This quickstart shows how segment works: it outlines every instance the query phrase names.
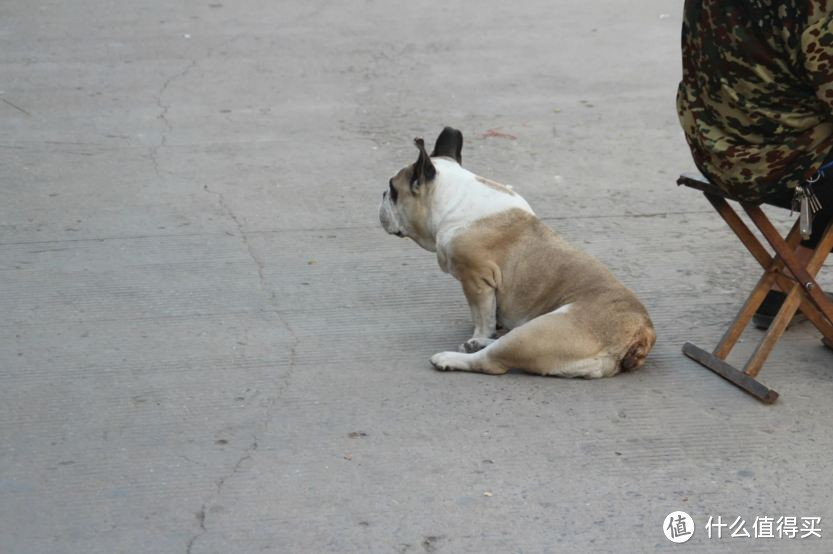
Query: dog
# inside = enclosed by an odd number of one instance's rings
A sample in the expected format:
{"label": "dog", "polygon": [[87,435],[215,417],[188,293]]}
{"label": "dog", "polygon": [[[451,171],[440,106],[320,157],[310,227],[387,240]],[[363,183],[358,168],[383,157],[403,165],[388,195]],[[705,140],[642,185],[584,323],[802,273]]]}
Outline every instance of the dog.
{"label": "dog", "polygon": [[[473,336],[456,351],[439,352],[429,359],[438,371],[460,370],[497,375],[514,368],[536,374],[567,377],[600,378],[641,367],[657,339],[653,324],[641,301],[600,262],[567,243],[537,217],[527,202],[512,188],[477,175],[462,167],[463,134],[448,126],[439,134],[430,157],[421,138],[413,140],[419,152],[416,162],[401,169],[389,181],[379,209],[380,222],[386,233],[412,239],[421,247],[436,254],[440,268],[459,280],[470,308],[474,326]],[[498,338],[498,326],[509,331]]]}

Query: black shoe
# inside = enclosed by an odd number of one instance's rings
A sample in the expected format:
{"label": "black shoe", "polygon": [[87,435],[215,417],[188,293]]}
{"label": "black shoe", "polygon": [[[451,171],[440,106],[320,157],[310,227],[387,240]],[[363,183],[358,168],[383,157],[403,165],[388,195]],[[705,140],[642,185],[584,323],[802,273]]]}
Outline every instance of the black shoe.
{"label": "black shoe", "polygon": [[[767,295],[763,302],[753,316],[753,323],[756,328],[764,330],[768,329],[786,299],[786,294],[779,291],[770,291]],[[801,311],[797,311],[789,323],[787,327],[788,328],[807,319]],[[828,298],[833,299],[833,294],[827,293]]]}

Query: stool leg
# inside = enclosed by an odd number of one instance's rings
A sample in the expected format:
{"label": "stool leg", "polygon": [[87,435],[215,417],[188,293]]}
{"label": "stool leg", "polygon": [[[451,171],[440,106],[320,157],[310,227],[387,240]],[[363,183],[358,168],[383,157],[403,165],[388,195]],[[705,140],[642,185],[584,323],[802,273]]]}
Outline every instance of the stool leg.
{"label": "stool leg", "polygon": [[823,264],[833,244],[833,225],[829,225],[806,267],[803,267],[782,237],[757,205],[746,203],[741,203],[744,209],[776,252],[783,260],[786,266],[803,287],[809,298],[831,323],[833,320],[833,304],[826,296],[814,277]]}
{"label": "stool leg", "polygon": [[824,316],[813,303],[805,298],[802,301],[799,309],[813,324],[823,336],[824,340],[833,342],[833,326]]}
{"label": "stool leg", "polygon": [[729,329],[724,334],[713,353],[708,352],[691,343],[685,343],[682,350],[685,355],[767,404],[773,403],[779,396],[777,392],[767,387],[748,374],[741,371],[728,364],[725,359],[741,335],[755,311],[760,305],[777,278],[782,276],[778,271],[780,260],[773,259],[757,238],[724,198],[714,194],[704,193],[706,197],[728,225],[766,271],[762,276],[736,317]]}
{"label": "stool leg", "polygon": [[756,377],[760,369],[781,336],[784,332],[799,306],[801,301],[801,291],[799,285],[795,284],[789,292],[784,302],[775,318],[767,330],[765,335],[744,367],[744,372],[752,377]]}
{"label": "stool leg", "polygon": [[715,209],[759,263],[766,269],[771,265],[772,259],[766,249],[743,221],[731,207],[725,199],[719,196],[707,193],[703,193]]}
{"label": "stool leg", "polygon": [[[831,222],[823,234],[808,264],[808,269],[814,277],[818,273],[828,257],[833,246],[833,222]],[[819,289],[816,298],[811,298],[816,307],[824,314],[829,322],[833,325],[833,317],[830,316],[833,312],[833,304],[824,292],[825,291]],[[821,329],[818,329],[829,339],[833,339]],[[821,306],[817,300],[821,300]],[[825,303],[827,308],[826,310],[824,305]]]}
{"label": "stool leg", "polygon": [[[766,270],[739,312],[731,325],[724,334],[714,351],[714,355],[725,360],[740,337],[756,311],[760,306],[769,291],[777,284],[785,293],[789,291],[794,282],[784,277],[780,272],[783,267],[783,261],[777,256],[771,258],[764,248],[724,199],[717,197],[710,200],[726,222],[740,238],[751,252],[758,252],[755,256],[761,265]],[[786,242],[792,248],[796,247],[800,239],[798,219],[787,235]]]}
{"label": "stool leg", "polygon": [[701,349],[692,343],[686,342],[683,347],[683,353],[688,357],[696,361],[700,364],[767,404],[773,403],[780,396],[777,392],[767,387],[749,375],[733,367],[723,360],[706,351]]}
{"label": "stool leg", "polygon": [[763,302],[767,294],[771,290],[777,275],[776,271],[767,271],[762,276],[757,284],[738,313],[733,322],[724,334],[715,348],[713,352],[716,357],[725,360],[749,323],[755,312]]}

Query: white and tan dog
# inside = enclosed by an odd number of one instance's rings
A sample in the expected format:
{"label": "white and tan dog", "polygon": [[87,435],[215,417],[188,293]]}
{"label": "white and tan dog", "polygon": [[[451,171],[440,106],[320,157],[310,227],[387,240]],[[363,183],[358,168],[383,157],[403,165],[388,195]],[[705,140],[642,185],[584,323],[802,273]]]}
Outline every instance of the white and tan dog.
{"label": "white and tan dog", "polygon": [[[460,166],[463,137],[459,130],[445,127],[429,157],[421,139],[414,139],[419,151],[418,160],[391,177],[380,207],[380,221],[387,233],[410,238],[425,249],[436,253],[441,269],[459,279],[471,310],[474,326],[474,335],[455,352],[442,352],[430,357],[435,369],[502,374],[513,368],[538,374],[571,377],[599,378],[640,367],[654,344],[655,332],[648,312],[632,292],[618,281],[602,263],[570,246],[536,217],[527,202],[510,188],[474,174]],[[511,331],[495,339],[498,325]]]}

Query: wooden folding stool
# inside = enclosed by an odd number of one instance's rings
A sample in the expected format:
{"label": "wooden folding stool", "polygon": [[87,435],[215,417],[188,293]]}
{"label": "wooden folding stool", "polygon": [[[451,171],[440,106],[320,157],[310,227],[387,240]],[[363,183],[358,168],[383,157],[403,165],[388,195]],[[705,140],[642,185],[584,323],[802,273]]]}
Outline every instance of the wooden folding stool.
{"label": "wooden folding stool", "polygon": [[[779,394],[756,380],[759,371],[796,312],[800,310],[822,334],[825,345],[833,349],[833,304],[818,284],[815,279],[833,245],[833,222],[828,226],[806,266],[802,266],[794,252],[800,240],[798,219],[787,236],[782,238],[758,204],[740,201],[726,194],[701,176],[684,174],[677,181],[678,185],[684,185],[701,191],[753,256],[764,269],[764,273],[712,353],[707,352],[688,342],[683,347],[684,354],[766,403],[773,403]],[[770,290],[782,290],[786,295],[785,301],[755,350],[741,371],[725,361],[756,311],[762,303]],[[773,257],[769,253],[726,200],[737,201],[776,253]]]}

